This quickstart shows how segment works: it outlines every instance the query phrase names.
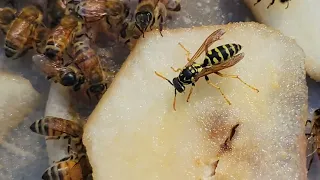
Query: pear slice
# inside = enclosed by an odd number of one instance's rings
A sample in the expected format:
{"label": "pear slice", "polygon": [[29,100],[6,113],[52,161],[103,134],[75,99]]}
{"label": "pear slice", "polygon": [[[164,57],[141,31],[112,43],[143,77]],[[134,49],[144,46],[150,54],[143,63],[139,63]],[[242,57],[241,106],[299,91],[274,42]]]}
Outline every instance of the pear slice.
{"label": "pear slice", "polygon": [[0,91],[0,122],[1,126],[0,127],[0,144],[4,139],[5,135],[13,128],[14,128],[22,121],[23,121],[26,116],[32,112],[34,108],[38,105],[40,98],[39,94],[32,86],[30,82],[26,79],[18,75],[6,72],[0,72],[0,82],[1,86]]}
{"label": "pear slice", "polygon": [[256,19],[260,22],[279,30],[284,34],[295,39],[299,45],[303,48],[308,58],[306,60],[306,70],[310,77],[317,81],[320,81],[320,56],[319,51],[320,41],[318,40],[320,37],[320,23],[315,23],[315,19],[320,16],[320,11],[317,10],[320,5],[320,1],[314,0],[305,1],[297,0],[288,1],[290,6],[286,9],[288,3],[281,3],[280,0],[276,0],[274,4],[267,9],[272,0],[263,0],[254,6],[257,0],[244,0],[244,1],[252,12]]}
{"label": "pear slice", "polygon": [[[235,179],[239,180],[258,179],[306,179],[306,141],[304,135],[304,125],[307,115],[307,97],[306,74],[304,66],[305,54],[295,41],[283,35],[279,32],[258,23],[236,23],[225,25],[168,30],[164,31],[162,38],[156,30],[146,34],[144,39],[140,39],[106,93],[90,116],[86,125],[83,137],[93,171],[94,180],[117,179],[143,180],[164,179],[169,180],[186,179]],[[247,83],[259,89],[259,93],[249,88],[236,79],[230,78],[222,78],[214,74],[209,75],[210,80],[215,84],[220,87],[232,104],[228,105],[217,89],[207,85],[203,77],[197,82],[190,100],[186,102],[190,86],[186,86],[186,94],[177,94],[177,111],[173,110],[172,104],[174,95],[174,88],[166,81],[155,75],[156,71],[171,79],[179,75],[169,67],[181,68],[187,63],[186,52],[178,45],[179,41],[194,54],[208,35],[220,28],[224,29],[226,33],[220,40],[211,45],[209,49],[228,43],[237,43],[242,45],[245,56],[240,62],[232,67],[220,71],[221,73],[238,75]],[[224,145],[231,132],[231,128],[239,124],[235,130],[232,139]],[[204,58],[204,52],[196,62],[202,62]]]}

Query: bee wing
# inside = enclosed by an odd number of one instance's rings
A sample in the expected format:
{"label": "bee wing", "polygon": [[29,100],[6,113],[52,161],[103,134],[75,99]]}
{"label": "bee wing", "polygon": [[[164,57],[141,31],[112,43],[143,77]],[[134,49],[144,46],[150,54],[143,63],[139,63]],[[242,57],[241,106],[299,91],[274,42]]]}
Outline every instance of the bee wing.
{"label": "bee wing", "polygon": [[96,17],[103,16],[107,14],[105,8],[106,10],[105,2],[103,1],[85,1],[82,3],[87,5],[80,6],[79,10],[76,12],[81,16],[90,18],[91,17]]}
{"label": "bee wing", "polygon": [[60,118],[56,117],[53,117],[47,116],[47,126],[56,131],[59,131],[67,134],[71,136],[76,137],[82,136],[82,127],[77,123],[73,121]]}
{"label": "bee wing", "polygon": [[197,51],[185,66],[186,67],[187,67],[193,64],[193,63],[203,52],[208,50],[208,49],[215,41],[219,40],[222,35],[226,33],[225,32],[223,29],[219,29],[215,31],[206,38],[206,40],[205,40]]}
{"label": "bee wing", "polygon": [[58,72],[60,69],[57,65],[53,63],[44,55],[43,55],[37,54],[39,55],[34,55],[32,58],[32,60],[36,67],[40,69],[42,72],[48,76],[55,76],[59,73]]}
{"label": "bee wing", "polygon": [[230,59],[219,64],[213,65],[209,67],[204,68],[202,71],[195,76],[195,81],[196,81],[200,78],[207,75],[214,73],[227,68],[232,66],[239,62],[244,57],[244,53],[241,53],[231,58]]}

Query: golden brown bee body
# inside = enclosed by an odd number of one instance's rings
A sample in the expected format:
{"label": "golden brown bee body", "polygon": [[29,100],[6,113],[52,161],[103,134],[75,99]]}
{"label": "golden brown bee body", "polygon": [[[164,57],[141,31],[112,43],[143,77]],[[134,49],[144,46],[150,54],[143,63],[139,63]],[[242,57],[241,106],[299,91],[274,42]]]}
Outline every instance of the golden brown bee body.
{"label": "golden brown bee body", "polygon": [[6,34],[11,24],[14,20],[16,17],[16,12],[18,12],[14,9],[10,8],[0,8],[0,28],[3,33]]}
{"label": "golden brown bee body", "polygon": [[76,39],[74,43],[73,44],[73,62],[80,70],[83,74],[84,78],[85,78],[87,83],[90,87],[87,91],[87,95],[90,97],[91,92],[93,94],[99,99],[100,97],[106,90],[105,76],[100,60],[99,56],[96,54],[95,50],[90,47],[90,40],[84,33],[83,35]]}
{"label": "golden brown bee body", "polygon": [[34,34],[37,27],[39,25],[42,23],[43,16],[41,10],[35,6],[28,6],[24,8],[23,8],[18,16],[12,21],[8,30],[6,34],[5,43],[4,50],[5,48],[5,54],[8,58],[12,58],[14,59],[19,57],[26,53],[28,49],[30,49],[35,46],[34,41]]}
{"label": "golden brown bee body", "polygon": [[65,16],[66,7],[66,3],[65,5],[64,0],[49,0],[47,3],[47,8],[48,18],[50,25],[51,28],[53,28],[59,24],[61,19]]}
{"label": "golden brown bee body", "polygon": [[45,171],[42,177],[43,180],[86,180],[87,177],[91,174],[92,174],[92,168],[85,154],[77,156],[73,156],[61,159],[60,161],[55,163]]}
{"label": "golden brown bee body", "polygon": [[313,156],[308,166],[308,170],[310,167],[314,157],[313,154],[314,153],[316,152],[318,155],[319,158],[320,156],[320,109],[318,109],[314,111],[313,115],[313,119],[312,123],[309,119],[306,123],[307,126],[310,122],[312,124],[311,131],[311,133],[306,133],[306,136],[308,140],[313,139],[312,146],[312,154],[311,154],[307,156]]}
{"label": "golden brown bee body", "polygon": [[82,29],[82,27],[83,23],[76,17],[72,15],[67,15],[62,18],[59,25],[55,28],[49,36],[44,49],[44,55],[52,61],[53,61],[57,64],[59,64],[63,65],[63,60],[62,58],[65,51],[76,35],[79,34]]}

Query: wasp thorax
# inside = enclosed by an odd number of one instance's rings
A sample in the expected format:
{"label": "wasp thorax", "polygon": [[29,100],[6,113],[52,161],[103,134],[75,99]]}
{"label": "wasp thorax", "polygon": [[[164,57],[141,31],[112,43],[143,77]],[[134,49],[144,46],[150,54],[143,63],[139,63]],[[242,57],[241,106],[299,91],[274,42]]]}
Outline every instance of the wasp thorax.
{"label": "wasp thorax", "polygon": [[150,12],[146,11],[141,11],[143,12],[138,12],[135,17],[136,21],[136,25],[142,30],[145,31],[150,23],[151,23],[152,19],[152,14]]}
{"label": "wasp thorax", "polygon": [[173,85],[178,92],[180,93],[184,92],[185,88],[185,87],[179,79],[179,77],[178,79],[177,77],[173,79]]}

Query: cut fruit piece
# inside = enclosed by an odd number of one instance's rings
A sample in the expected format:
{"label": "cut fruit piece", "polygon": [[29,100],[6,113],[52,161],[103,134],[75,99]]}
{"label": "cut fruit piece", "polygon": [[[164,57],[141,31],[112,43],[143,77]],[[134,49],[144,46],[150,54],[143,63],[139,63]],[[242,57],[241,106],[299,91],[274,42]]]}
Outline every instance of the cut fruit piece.
{"label": "cut fruit piece", "polygon": [[[93,170],[93,176],[95,180],[113,179],[118,180],[129,179],[133,180],[172,179],[211,179],[216,165],[214,179],[306,179],[306,141],[304,135],[304,125],[307,115],[307,95],[306,76],[304,66],[305,55],[302,49],[291,39],[263,25],[255,23],[235,23],[226,25],[185,29],[165,30],[162,38],[157,31],[146,33],[145,38],[140,39],[108,90],[94,110],[85,126],[83,138]],[[217,89],[207,85],[203,77],[197,82],[189,103],[186,102],[190,86],[186,86],[186,94],[177,94],[177,111],[173,110],[172,104],[174,95],[174,88],[166,81],[155,75],[156,71],[171,79],[178,76],[170,67],[181,68],[187,63],[186,52],[178,45],[179,41],[194,54],[208,35],[222,27],[226,32],[222,39],[211,45],[209,49],[228,43],[237,43],[242,45],[245,56],[239,63],[230,68],[220,71],[221,73],[239,75],[244,81],[260,90],[258,93],[244,85],[239,80],[230,78],[222,78],[213,74],[209,76],[212,82],[218,85],[232,104],[228,105]],[[239,123],[232,139],[224,144],[231,131],[232,127]],[[197,61],[202,62],[204,58],[203,53]],[[220,151],[220,147],[224,147],[225,151]]]}
{"label": "cut fruit piece", "polygon": [[320,23],[315,23],[314,19],[320,16],[320,11],[317,10],[320,5],[320,1],[315,0],[303,1],[297,0],[289,1],[289,6],[286,10],[287,3],[281,3],[280,0],[276,0],[274,4],[267,9],[267,7],[272,0],[263,0],[254,6],[257,0],[243,0],[251,10],[257,20],[258,21],[279,30],[284,34],[295,39],[299,45],[303,48],[308,58],[306,60],[306,70],[310,77],[320,82],[320,56],[319,52],[320,40],[319,42],[320,34]]}
{"label": "cut fruit piece", "polygon": [[40,98],[39,94],[32,86],[30,82],[26,79],[18,75],[13,74],[6,72],[0,72],[0,82],[1,86],[0,91],[0,125],[1,123],[0,130],[0,144],[5,136],[11,129],[16,127],[28,114],[32,112],[34,108],[38,105]]}

